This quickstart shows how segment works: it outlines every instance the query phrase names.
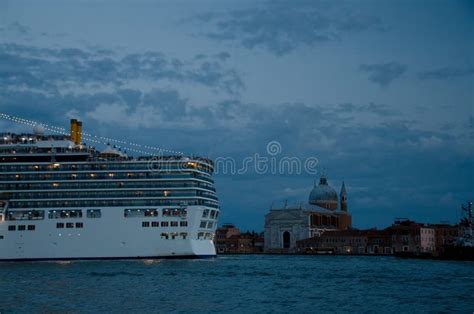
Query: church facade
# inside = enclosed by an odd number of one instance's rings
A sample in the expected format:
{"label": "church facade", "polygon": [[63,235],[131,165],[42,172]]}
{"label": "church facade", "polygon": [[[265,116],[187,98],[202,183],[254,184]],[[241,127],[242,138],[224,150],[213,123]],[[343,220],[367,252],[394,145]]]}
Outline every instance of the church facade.
{"label": "church facade", "polygon": [[348,211],[347,200],[347,194],[344,182],[342,184],[340,195],[329,185],[326,176],[320,176],[319,184],[314,186],[310,194],[308,204],[297,206],[285,206],[282,208],[271,208],[269,213],[265,215],[265,224],[264,247],[265,252],[272,253],[290,253],[296,251],[296,242],[305,239],[319,235],[326,231],[333,230],[346,230],[352,228],[352,218]]}

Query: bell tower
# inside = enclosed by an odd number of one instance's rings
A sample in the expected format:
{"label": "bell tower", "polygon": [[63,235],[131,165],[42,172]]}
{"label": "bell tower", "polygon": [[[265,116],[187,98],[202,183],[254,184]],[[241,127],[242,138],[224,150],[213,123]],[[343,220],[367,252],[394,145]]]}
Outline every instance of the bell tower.
{"label": "bell tower", "polygon": [[344,181],[343,181],[340,194],[340,209],[345,212],[349,211],[348,210],[347,201],[347,194]]}

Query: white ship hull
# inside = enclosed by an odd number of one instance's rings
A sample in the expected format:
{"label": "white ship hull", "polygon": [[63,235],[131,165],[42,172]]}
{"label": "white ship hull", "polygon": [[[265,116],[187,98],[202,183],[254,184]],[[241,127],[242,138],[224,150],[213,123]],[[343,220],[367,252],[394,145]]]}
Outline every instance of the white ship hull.
{"label": "white ship hull", "polygon": [[[161,207],[159,217],[124,217],[124,207],[101,207],[101,218],[90,218],[86,217],[76,218],[50,219],[46,217],[41,220],[16,221],[0,220],[0,261],[66,260],[79,259],[119,259],[158,258],[211,257],[216,255],[213,239],[217,222],[215,220],[202,218],[203,210],[207,207],[199,206],[187,206],[187,217],[161,217]],[[171,225],[172,221],[187,221],[187,226],[162,227],[161,221],[167,221]],[[70,228],[57,228],[57,223],[73,223],[74,227]],[[212,224],[212,228],[201,228],[203,220]],[[149,222],[149,227],[142,227],[143,222]],[[10,225],[15,225],[17,230],[9,230]],[[25,230],[18,230],[20,225],[25,225]],[[27,230],[30,225],[35,225],[34,230]],[[81,228],[75,228],[78,222]],[[167,239],[164,234],[168,235]]]}

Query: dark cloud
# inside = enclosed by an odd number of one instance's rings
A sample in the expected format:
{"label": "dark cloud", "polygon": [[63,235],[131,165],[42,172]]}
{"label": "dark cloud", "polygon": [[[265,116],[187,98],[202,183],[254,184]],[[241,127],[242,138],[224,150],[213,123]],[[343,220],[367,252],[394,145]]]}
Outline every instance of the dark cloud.
{"label": "dark cloud", "polygon": [[227,92],[231,94],[235,93],[239,90],[243,88],[243,82],[234,70],[222,71],[221,65],[217,62],[213,62],[205,61],[197,68],[190,70],[186,71],[186,77],[194,82],[200,83],[204,85],[211,86],[218,86],[222,88]]}
{"label": "dark cloud", "polygon": [[227,52],[222,52],[215,55],[218,59],[219,59],[223,61],[224,61],[231,57],[231,55]]}
{"label": "dark cloud", "polygon": [[1,88],[17,88],[21,86],[42,90],[49,93],[55,92],[64,87],[74,88],[94,85],[99,86],[114,86],[118,88],[131,81],[141,79],[152,81],[166,80],[200,85],[218,92],[222,91],[233,95],[237,94],[243,89],[244,85],[237,72],[223,64],[222,56],[186,61],[168,57],[161,53],[155,52],[147,52],[139,54],[129,54],[122,57],[112,55],[106,50],[59,49],[51,49],[7,43],[8,44],[0,44],[0,78]]}
{"label": "dark cloud", "polygon": [[386,28],[378,17],[361,14],[346,8],[336,7],[327,3],[323,3],[308,1],[289,2],[285,1],[274,1],[265,3],[257,8],[234,10],[224,14],[207,13],[196,17],[201,22],[208,23],[214,26],[213,30],[205,34],[208,38],[219,41],[238,41],[246,48],[250,49],[259,48],[265,49],[276,55],[280,56],[288,53],[300,46],[312,46],[331,41],[339,40],[350,34],[370,30],[382,31]]}
{"label": "dark cloud", "polygon": [[368,64],[363,64],[359,66],[359,70],[363,72],[367,72],[369,75],[368,79],[372,82],[378,84],[382,87],[386,87],[394,80],[401,77],[406,71],[406,66],[395,62],[388,62],[390,63]]}
{"label": "dark cloud", "polygon": [[147,106],[153,107],[158,109],[162,117],[168,121],[179,120],[185,117],[186,113],[187,100],[181,98],[178,92],[174,90],[154,90],[144,95],[143,100],[144,105]]}
{"label": "dark cloud", "polygon": [[418,78],[422,80],[443,80],[461,77],[471,76],[474,75],[474,67],[457,68],[451,67],[446,67],[440,68],[434,70],[421,72],[418,74]]}
{"label": "dark cloud", "polygon": [[14,22],[1,27],[0,28],[0,33],[10,33],[15,35],[24,36],[29,35],[31,32],[31,28],[18,22]]}
{"label": "dark cloud", "polygon": [[366,112],[384,116],[397,115],[388,105],[382,104],[378,104],[370,103],[366,105],[358,105],[351,103],[345,103],[337,106],[335,110],[342,113],[342,112],[351,114],[356,113],[362,113]]}

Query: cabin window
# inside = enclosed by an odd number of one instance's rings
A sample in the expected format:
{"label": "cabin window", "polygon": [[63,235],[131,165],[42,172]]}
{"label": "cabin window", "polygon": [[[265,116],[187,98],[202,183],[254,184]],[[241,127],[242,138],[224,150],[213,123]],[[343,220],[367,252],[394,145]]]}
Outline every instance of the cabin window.
{"label": "cabin window", "polygon": [[152,222],[152,227],[159,227],[159,222],[155,221]]}
{"label": "cabin window", "polygon": [[18,228],[19,231],[23,231],[26,230],[26,226],[24,225],[19,225]]}
{"label": "cabin window", "polygon": [[157,217],[158,215],[158,211],[155,209],[147,209],[146,211],[145,209],[144,216],[147,217]]}
{"label": "cabin window", "polygon": [[206,228],[207,224],[207,222],[205,221],[201,221],[200,226],[200,228]]}
{"label": "cabin window", "polygon": [[56,226],[58,228],[64,228],[64,223],[57,223]]}
{"label": "cabin window", "polygon": [[82,210],[50,210],[48,214],[48,218],[51,219],[61,219],[78,218],[82,218]]}
{"label": "cabin window", "polygon": [[4,239],[4,236],[2,235],[0,235],[0,240]]}
{"label": "cabin window", "polygon": [[142,222],[142,227],[150,227],[150,222],[146,221],[144,222]]}
{"label": "cabin window", "polygon": [[16,230],[16,226],[15,225],[11,225],[9,226],[8,227],[8,231],[15,231]]}
{"label": "cabin window", "polygon": [[186,239],[188,234],[186,232],[182,232],[181,234],[180,232],[181,237],[184,239]]}
{"label": "cabin window", "polygon": [[171,227],[178,227],[178,222],[176,221],[172,221],[171,223]]}
{"label": "cabin window", "polygon": [[74,223],[66,223],[66,228],[74,228]]}
{"label": "cabin window", "polygon": [[168,233],[161,233],[161,238],[164,239],[162,238],[166,239],[169,239],[169,237]]}
{"label": "cabin window", "polygon": [[184,208],[164,208],[162,211],[162,215],[165,217],[186,217],[187,213],[186,209]]}
{"label": "cabin window", "polygon": [[215,210],[211,210],[210,214],[210,218],[213,219],[215,218],[216,211]]}
{"label": "cabin window", "polygon": [[79,222],[75,224],[75,227],[78,228],[83,228],[83,223],[81,222]]}
{"label": "cabin window", "polygon": [[144,208],[146,209],[125,209],[124,212],[124,217],[128,218],[141,217],[157,217],[158,215],[158,210],[154,209],[148,209]]}
{"label": "cabin window", "polygon": [[169,222],[165,221],[162,221],[161,223],[161,227],[168,227],[169,226]]}
{"label": "cabin window", "polygon": [[15,211],[8,211],[8,213],[5,218],[7,220],[43,220],[44,218],[44,210],[19,210]]}
{"label": "cabin window", "polygon": [[205,218],[207,218],[209,215],[209,209],[205,209],[203,212],[203,213],[202,217]]}
{"label": "cabin window", "polygon": [[207,226],[208,229],[212,229],[214,225],[215,224],[211,221],[209,221],[207,225]]}
{"label": "cabin window", "polygon": [[31,231],[35,230],[35,225],[28,225],[27,230]]}
{"label": "cabin window", "polygon": [[99,209],[88,209],[87,212],[87,218],[101,218],[101,210]]}
{"label": "cabin window", "polygon": [[180,223],[180,227],[187,227],[188,225],[187,221],[181,221]]}

